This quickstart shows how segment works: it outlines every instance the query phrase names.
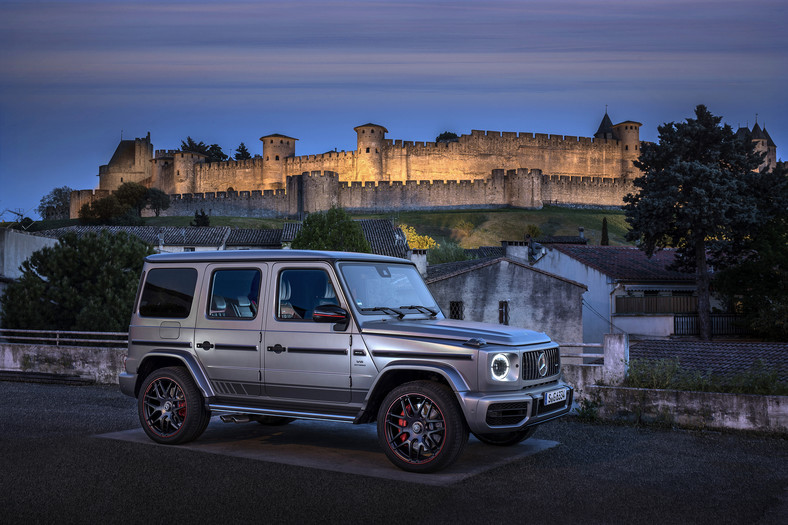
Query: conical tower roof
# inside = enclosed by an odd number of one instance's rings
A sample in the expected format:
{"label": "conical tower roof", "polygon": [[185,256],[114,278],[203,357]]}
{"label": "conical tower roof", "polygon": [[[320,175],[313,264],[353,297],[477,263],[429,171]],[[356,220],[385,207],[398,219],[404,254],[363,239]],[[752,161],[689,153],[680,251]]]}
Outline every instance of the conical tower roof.
{"label": "conical tower roof", "polygon": [[760,127],[758,123],[756,122],[752,130],[751,136],[752,140],[767,140],[767,139]]}
{"label": "conical tower roof", "polygon": [[594,135],[595,138],[604,138],[608,136],[612,136],[613,128],[613,124],[606,111],[597,131]]}
{"label": "conical tower roof", "polygon": [[763,131],[762,129],[764,136],[765,136],[767,141],[767,145],[770,147],[775,147],[776,149],[776,145],[773,141],[764,125]]}

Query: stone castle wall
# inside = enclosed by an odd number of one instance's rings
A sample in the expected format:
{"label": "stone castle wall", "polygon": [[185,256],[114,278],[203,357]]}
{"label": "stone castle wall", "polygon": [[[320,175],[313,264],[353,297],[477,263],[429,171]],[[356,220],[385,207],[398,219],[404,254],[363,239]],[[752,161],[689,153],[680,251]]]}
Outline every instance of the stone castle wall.
{"label": "stone castle wall", "polygon": [[281,217],[303,218],[305,214],[329,209],[333,206],[340,206],[351,211],[378,213],[448,208],[459,209],[518,207],[527,208],[541,208],[544,203],[555,203],[585,205],[620,205],[622,194],[632,191],[631,182],[603,178],[551,177],[538,170],[517,169],[513,170],[494,170],[487,178],[472,180],[398,181],[377,183],[343,182],[338,174],[333,172],[308,172],[287,178],[285,190],[226,192],[209,192],[192,194],[172,195],[170,209],[162,211],[162,216],[189,216],[202,210],[211,215],[219,215],[268,218]]}

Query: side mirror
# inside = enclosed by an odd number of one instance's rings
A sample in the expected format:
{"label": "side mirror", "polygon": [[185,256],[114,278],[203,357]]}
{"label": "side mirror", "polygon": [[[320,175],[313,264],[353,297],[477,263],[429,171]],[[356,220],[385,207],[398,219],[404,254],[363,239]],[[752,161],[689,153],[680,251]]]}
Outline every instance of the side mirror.
{"label": "side mirror", "polygon": [[341,330],[346,329],[350,318],[349,313],[342,307],[335,305],[318,305],[313,311],[312,316],[313,322],[324,323],[333,323],[337,325],[334,329]]}

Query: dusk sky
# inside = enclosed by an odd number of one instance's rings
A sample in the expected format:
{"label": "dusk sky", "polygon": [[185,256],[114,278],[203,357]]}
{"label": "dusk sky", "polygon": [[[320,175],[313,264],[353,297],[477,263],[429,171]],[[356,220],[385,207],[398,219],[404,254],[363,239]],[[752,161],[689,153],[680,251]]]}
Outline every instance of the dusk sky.
{"label": "dusk sky", "polygon": [[784,0],[550,1],[368,1],[140,2],[0,1],[0,210],[19,210],[36,219],[39,199],[57,185],[85,189],[97,187],[99,165],[108,163],[120,139],[150,136],[156,149],[176,149],[187,135],[207,143],[217,143],[230,155],[242,141],[254,155],[262,152],[260,136],[277,132],[298,138],[296,155],[356,148],[354,126],[370,122],[385,126],[391,139],[431,141],[444,130],[467,135],[473,129],[592,136],[607,109],[614,123],[629,120],[642,122],[641,139],[657,141],[657,125],[690,117],[701,102],[735,128],[759,121],[777,144],[778,158],[788,159],[788,3]]}

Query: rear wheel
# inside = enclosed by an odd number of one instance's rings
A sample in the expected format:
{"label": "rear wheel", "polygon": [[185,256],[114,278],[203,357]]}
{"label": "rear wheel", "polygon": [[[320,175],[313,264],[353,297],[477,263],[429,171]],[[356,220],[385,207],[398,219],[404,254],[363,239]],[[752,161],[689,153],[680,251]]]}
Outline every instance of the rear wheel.
{"label": "rear wheel", "polygon": [[178,444],[194,440],[204,431],[210,420],[210,412],[204,408],[203,399],[187,370],[181,367],[168,367],[153,371],[143,382],[138,399],[138,413],[143,429],[152,440],[164,444]]}
{"label": "rear wheel", "polygon": [[529,428],[522,430],[510,432],[481,434],[473,433],[474,436],[480,441],[488,445],[501,446],[511,446],[519,443],[531,437],[536,432],[536,427],[529,427]]}
{"label": "rear wheel", "polygon": [[414,472],[433,472],[448,466],[458,458],[468,440],[468,430],[457,402],[452,392],[442,384],[429,381],[415,381],[398,386],[386,396],[378,411],[377,424],[378,440],[389,460],[403,470]]}

